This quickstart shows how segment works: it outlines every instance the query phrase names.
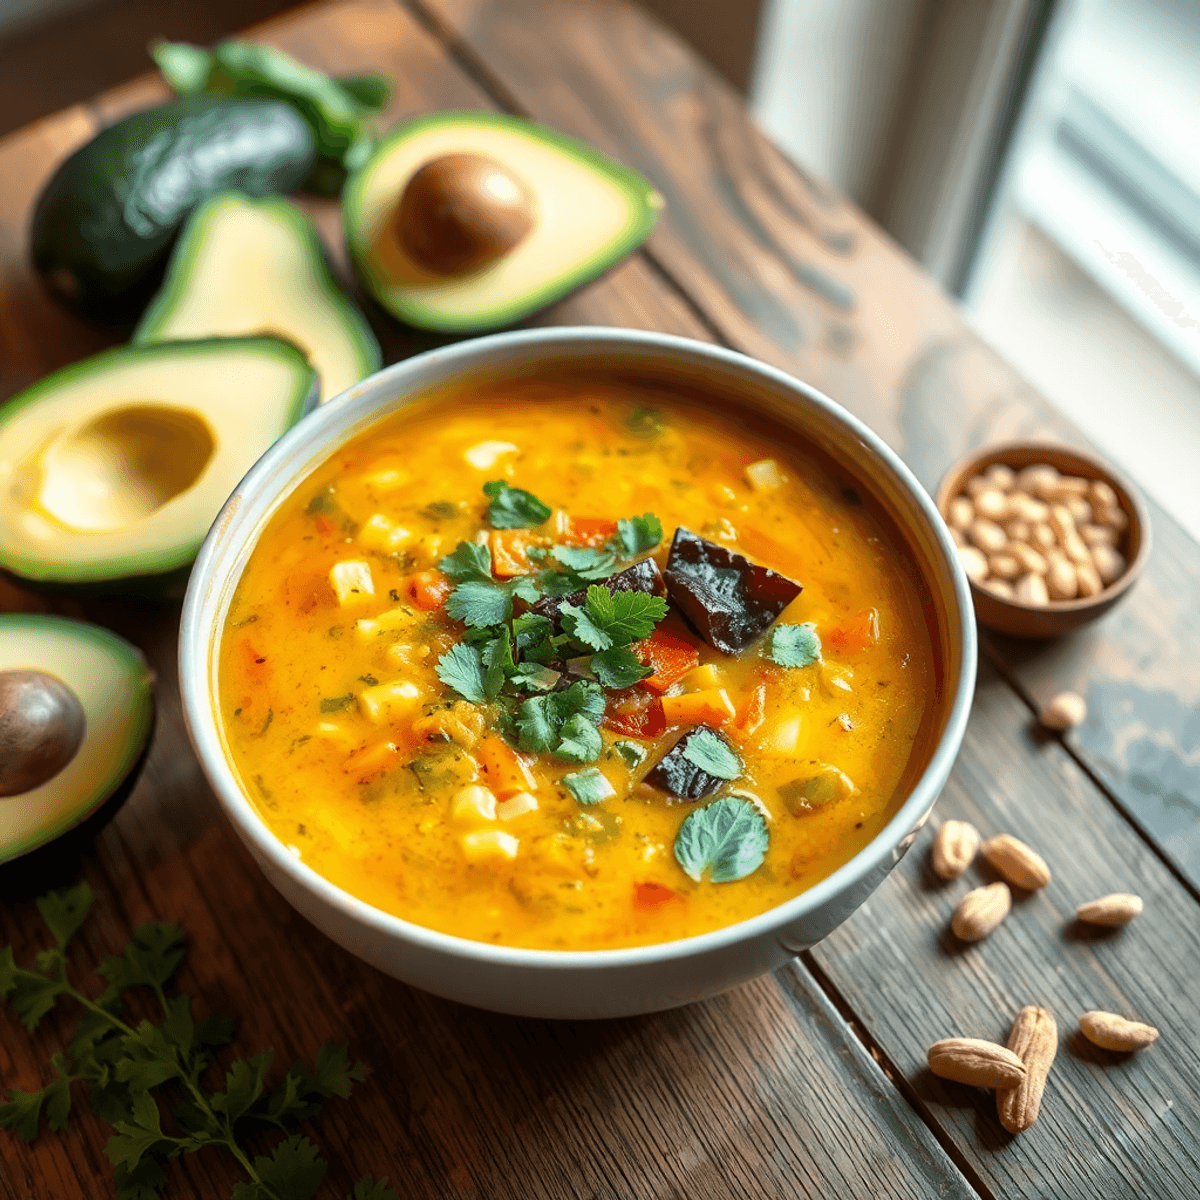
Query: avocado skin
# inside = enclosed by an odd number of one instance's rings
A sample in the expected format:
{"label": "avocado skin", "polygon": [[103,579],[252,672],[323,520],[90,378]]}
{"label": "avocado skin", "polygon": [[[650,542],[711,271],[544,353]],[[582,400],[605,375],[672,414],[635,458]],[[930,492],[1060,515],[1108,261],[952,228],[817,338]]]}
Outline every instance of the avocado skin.
{"label": "avocado skin", "polygon": [[308,125],[291,106],[278,100],[193,96],[135,114],[102,131],[63,163],[40,195],[32,223],[31,248],[33,263],[51,292],[85,315],[116,326],[133,322],[156,290],[176,235],[194,208],[216,192],[235,188],[255,197],[298,189],[315,161],[315,143]]}

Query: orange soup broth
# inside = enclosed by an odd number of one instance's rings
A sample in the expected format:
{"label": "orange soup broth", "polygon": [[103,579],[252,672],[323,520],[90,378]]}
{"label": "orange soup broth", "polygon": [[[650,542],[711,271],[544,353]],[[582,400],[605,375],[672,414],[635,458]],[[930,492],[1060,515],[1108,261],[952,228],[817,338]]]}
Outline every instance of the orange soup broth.
{"label": "orange soup broth", "polygon": [[[687,395],[640,394],[635,383],[564,378],[481,385],[471,394],[420,402],[387,419],[335,454],[285,501],[256,544],[233,599],[220,649],[220,716],[229,754],[247,793],[274,834],[315,871],[363,901],[415,923],[465,938],[516,946],[580,950],[640,945],[700,934],[764,912],[814,885],[868,844],[899,805],[935,688],[931,644],[910,557],[880,517],[815,457]],[[814,623],[823,643],[823,662],[787,670],[765,658],[764,639],[736,657],[721,654],[691,634],[673,612],[662,627],[695,641],[739,711],[723,730],[740,752],[745,773],[717,793],[752,795],[768,818],[769,848],[759,869],[732,883],[695,882],[677,864],[672,847],[683,818],[696,807],[638,781],[682,733],[677,726],[642,744],[648,756],[634,769],[612,748],[620,734],[604,728],[605,751],[597,762],[618,795],[585,808],[559,781],[576,767],[543,754],[529,762],[538,808],[505,824],[520,846],[512,862],[482,864],[465,859],[451,798],[464,786],[487,781],[474,743],[481,713],[440,683],[433,665],[464,633],[417,580],[444,556],[485,529],[483,483],[497,478],[531,491],[549,505],[580,521],[655,513],[665,533],[655,556],[662,566],[676,525],[686,526],[804,585],[776,624]],[[853,782],[854,792],[810,810],[785,803],[778,786],[828,764]],[[334,564],[350,559],[369,563],[375,593],[340,602],[329,580]],[[375,712],[363,693],[400,680],[416,686],[403,714]],[[781,486],[757,491],[746,482],[746,465],[769,457],[779,463]],[[488,441],[515,445],[485,468],[470,465],[463,452]],[[628,419],[650,405],[662,415],[655,420]]]}

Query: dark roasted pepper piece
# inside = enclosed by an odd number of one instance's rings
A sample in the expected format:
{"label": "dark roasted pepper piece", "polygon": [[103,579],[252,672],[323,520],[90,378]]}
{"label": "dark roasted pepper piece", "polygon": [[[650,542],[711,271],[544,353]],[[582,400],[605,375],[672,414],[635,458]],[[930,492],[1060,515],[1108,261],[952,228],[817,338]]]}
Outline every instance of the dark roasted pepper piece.
{"label": "dark roasted pepper piece", "polygon": [[712,775],[685,757],[685,752],[691,739],[701,731],[715,732],[706,726],[698,726],[687,731],[645,777],[645,782],[681,799],[692,800],[699,799],[715,791],[725,780]]}
{"label": "dark roasted pepper piece", "polygon": [[[654,559],[644,559],[606,578],[595,582],[614,593],[635,591],[665,597],[667,590],[663,575]],[[586,603],[587,586],[562,597],[543,597],[532,605],[531,611],[548,618],[558,627],[560,623],[562,605],[568,603],[579,608]]]}
{"label": "dark roasted pepper piece", "polygon": [[755,564],[734,551],[699,536],[681,526],[676,529],[664,575],[670,599],[700,636],[721,652],[735,655],[756,640],[803,589],[801,585],[774,571]]}

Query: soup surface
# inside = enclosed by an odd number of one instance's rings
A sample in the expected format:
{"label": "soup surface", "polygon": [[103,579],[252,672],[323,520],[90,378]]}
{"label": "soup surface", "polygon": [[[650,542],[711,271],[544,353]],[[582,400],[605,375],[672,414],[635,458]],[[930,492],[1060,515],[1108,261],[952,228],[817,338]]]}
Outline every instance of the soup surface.
{"label": "soup surface", "polygon": [[859,495],[821,462],[701,399],[616,379],[587,381],[566,376],[480,384],[474,392],[413,404],[339,451],[284,502],[254,548],[231,605],[220,649],[220,714],[230,756],[262,818],[295,855],[354,896],[405,919],[472,940],[551,949],[601,949],[665,941],[721,927],[773,907],[816,883],[866,845],[892,813],[933,691],[932,651],[909,557]]}

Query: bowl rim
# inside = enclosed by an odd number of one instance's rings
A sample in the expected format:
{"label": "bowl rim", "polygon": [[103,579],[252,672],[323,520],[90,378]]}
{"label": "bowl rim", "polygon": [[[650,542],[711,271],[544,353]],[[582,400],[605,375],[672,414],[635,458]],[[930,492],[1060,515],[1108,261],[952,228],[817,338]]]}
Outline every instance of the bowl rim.
{"label": "bowl rim", "polygon": [[1049,614],[1067,617],[1114,603],[1139,579],[1151,553],[1152,534],[1148,507],[1144,499],[1129,479],[1098,454],[1067,443],[1020,439],[995,443],[971,452],[957,460],[944,472],[935,495],[935,504],[944,521],[950,501],[962,491],[950,491],[951,482],[965,476],[968,471],[1005,461],[1004,455],[1014,452],[1034,456],[1046,452],[1051,455],[1065,455],[1089,466],[1118,491],[1138,527],[1139,550],[1119,577],[1092,596],[1063,600],[1050,600],[1044,605],[1037,605],[998,595],[972,580],[968,581],[972,594],[983,596],[996,604],[1021,613],[1043,616]]}
{"label": "bowl rim", "polygon": [[[247,473],[218,515],[197,557],[184,599],[179,638],[179,675],[184,718],[198,760],[230,822],[254,855],[342,916],[391,941],[486,966],[559,970],[630,968],[696,957],[777,933],[836,898],[915,838],[946,782],[964,736],[975,685],[978,650],[976,622],[968,582],[947,527],[932,498],[897,454],[867,425],[817,389],[780,370],[733,350],[680,336],[617,327],[553,326],[493,334],[432,349],[379,370],[314,411],[277,440]],[[457,367],[467,373],[492,351],[586,352],[589,345],[601,353],[626,349],[725,366],[752,385],[754,378],[802,397],[847,428],[890,468],[926,520],[948,571],[960,637],[958,674],[944,683],[955,691],[940,739],[908,796],[866,846],[822,880],[783,903],[735,923],[688,937],[630,947],[583,950],[531,948],[476,941],[410,922],[356,898],[293,855],[264,822],[237,781],[221,743],[211,691],[207,629],[223,604],[243,541],[227,549],[224,535],[242,504],[298,446],[326,442],[325,457],[371,424],[350,418],[404,392],[406,379],[431,365],[443,378]],[[213,569],[220,557],[226,561],[216,587]],[[311,469],[285,485],[289,494]]]}

